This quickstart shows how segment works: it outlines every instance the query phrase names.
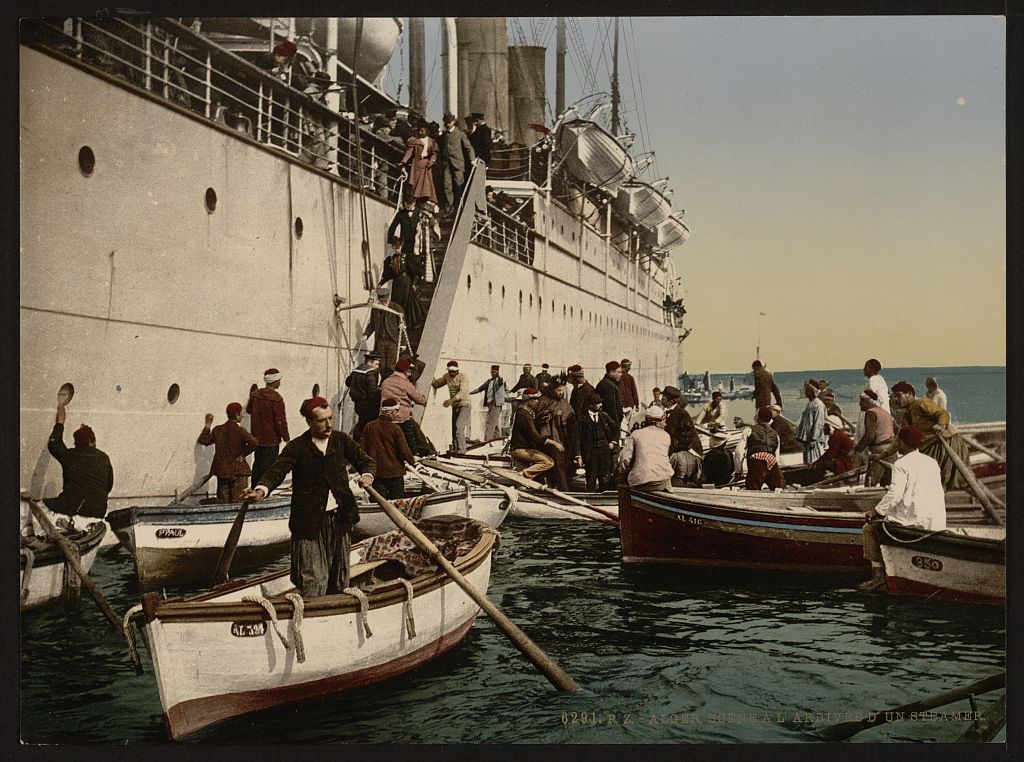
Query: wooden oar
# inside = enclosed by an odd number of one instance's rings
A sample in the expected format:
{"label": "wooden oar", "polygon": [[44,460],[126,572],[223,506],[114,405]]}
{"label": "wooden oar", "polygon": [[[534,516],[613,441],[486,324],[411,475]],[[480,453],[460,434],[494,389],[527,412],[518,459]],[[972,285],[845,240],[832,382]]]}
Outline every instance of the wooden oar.
{"label": "wooden oar", "polygon": [[[81,565],[71,544],[59,529],[55,526],[46,513],[46,509],[32,499],[28,500],[31,511],[53,541],[55,541],[69,565],[77,575],[104,616],[122,637],[126,637],[121,621],[87,573]],[[133,650],[133,662],[137,674],[143,674],[141,663]]]}
{"label": "wooden oar", "polygon": [[489,470],[494,473],[530,489],[548,492],[568,502],[576,504],[612,519],[618,521],[617,514],[573,497],[565,493],[526,477],[519,473],[512,470],[488,465]]}
{"label": "wooden oar", "polygon": [[406,471],[420,479],[429,490],[436,493],[444,491],[433,479],[420,471],[410,464],[406,463],[405,468]]}
{"label": "wooden oar", "polygon": [[991,456],[996,463],[1004,463],[1006,459],[1004,455],[1002,455],[982,444],[974,437],[969,434],[965,434],[960,430],[960,436],[968,445],[985,454]]}
{"label": "wooden oar", "polygon": [[948,456],[953,462],[964,478],[988,515],[997,525],[1002,526],[1003,522],[994,508],[998,505],[1005,508],[977,479],[969,467],[952,448],[943,436],[939,435],[937,439]]}
{"label": "wooden oar", "polygon": [[448,561],[431,541],[405,516],[389,501],[370,485],[366,490],[395,524],[420,548],[463,590],[470,596],[512,642],[544,675],[559,691],[574,692],[580,688],[571,677],[552,660],[517,626],[510,620]]}
{"label": "wooden oar", "polygon": [[235,553],[250,502],[247,498],[242,504],[230,529],[225,545],[220,554],[211,586],[215,587],[227,581],[230,567]]}
{"label": "wooden oar", "polygon": [[867,466],[861,466],[841,474],[836,474],[821,481],[809,486],[815,488],[819,488],[833,484],[845,482],[856,479],[867,471]]}
{"label": "wooden oar", "polygon": [[864,730],[884,724],[891,721],[885,717],[901,713],[921,712],[968,698],[968,696],[982,694],[1004,687],[1006,682],[1006,672],[1004,671],[963,687],[938,694],[901,706],[876,712],[869,712],[870,719],[840,723],[823,729],[817,734],[827,741],[838,741],[846,739]]}
{"label": "wooden oar", "polygon": [[181,503],[189,496],[207,482],[208,482],[213,475],[212,471],[194,483],[183,492],[175,497],[175,503]]}
{"label": "wooden oar", "polygon": [[[516,494],[528,501],[540,503],[547,506],[564,512],[571,515],[616,527],[620,526],[617,520],[613,521],[606,518],[580,512],[558,504],[531,493],[525,492],[516,488],[511,488]],[[462,471],[453,467],[432,462],[428,463],[420,461],[421,466],[439,471],[479,485],[485,485],[508,490],[508,487],[488,478]]]}

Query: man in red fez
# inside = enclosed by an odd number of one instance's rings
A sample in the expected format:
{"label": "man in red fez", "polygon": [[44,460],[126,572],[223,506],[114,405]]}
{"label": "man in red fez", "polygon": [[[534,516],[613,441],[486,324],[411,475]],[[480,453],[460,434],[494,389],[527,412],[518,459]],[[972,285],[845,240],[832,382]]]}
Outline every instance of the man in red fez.
{"label": "man in red fez", "polygon": [[265,386],[251,393],[245,411],[251,415],[251,430],[258,443],[254,456],[251,485],[255,485],[265,471],[279,455],[281,441],[288,442],[290,438],[288,430],[284,400],[278,391],[282,380],[282,373],[276,368],[267,368],[263,375]]}
{"label": "man in red fez", "polygon": [[[292,535],[291,550],[291,580],[305,598],[341,592],[348,586],[351,531],[359,519],[358,507],[350,487],[348,467],[351,463],[359,473],[359,484],[365,487],[373,483],[376,467],[374,460],[347,434],[333,430],[333,411],[323,396],[304,400],[300,410],[308,425],[308,431],[288,443],[254,488],[247,490],[243,497],[255,501],[262,500],[280,484],[288,473],[292,473],[292,497],[289,527]],[[326,511],[329,494],[333,495],[338,508],[330,512]]]}
{"label": "man in red fez", "polygon": [[523,404],[515,411],[510,442],[510,455],[518,462],[528,464],[522,471],[524,477],[532,479],[553,468],[555,464],[554,460],[542,451],[545,446],[549,446],[563,454],[565,450],[564,446],[556,440],[541,434],[536,425],[536,412],[541,396],[540,391],[534,387],[529,387],[523,391]]}
{"label": "man in red fez", "polygon": [[937,532],[946,529],[946,515],[941,472],[935,460],[919,451],[925,434],[914,425],[908,424],[901,429],[897,437],[900,457],[893,463],[891,484],[882,500],[873,508],[867,511],[863,535],[865,559],[871,562],[872,578],[857,586],[865,591],[883,590],[886,586],[886,578],[878,540],[879,523],[884,520]]}
{"label": "man in red fez", "polygon": [[107,498],[113,486],[113,470],[108,456],[96,447],[96,440],[93,430],[84,424],[73,433],[74,448],[69,451],[64,444],[63,439],[66,410],[62,403],[56,409],[56,421],[48,441],[48,452],[62,465],[63,491],[55,498],[44,498],[43,503],[62,520],[78,515],[89,518],[102,519],[107,511]]}
{"label": "man in red fez", "polygon": [[639,395],[634,377],[630,374],[631,366],[631,360],[625,357],[620,364],[620,369],[621,373],[617,382],[620,399],[620,403],[623,409],[623,416],[628,419],[633,413],[639,412],[640,406],[640,400]]}
{"label": "man in red fez", "polygon": [[612,360],[605,364],[606,373],[596,386],[595,391],[602,397],[603,405],[603,410],[612,420],[619,434],[616,441],[616,445],[622,434],[621,430],[624,413],[619,392],[618,382],[622,374],[622,370],[619,362]]}
{"label": "man in red fez", "polygon": [[226,406],[227,421],[211,429],[214,418],[212,412],[205,415],[205,425],[197,440],[199,444],[205,446],[214,445],[215,449],[210,471],[217,479],[217,500],[222,503],[237,503],[242,501],[251,470],[245,458],[258,447],[258,441],[250,432],[240,425],[243,413],[242,405],[235,401]]}

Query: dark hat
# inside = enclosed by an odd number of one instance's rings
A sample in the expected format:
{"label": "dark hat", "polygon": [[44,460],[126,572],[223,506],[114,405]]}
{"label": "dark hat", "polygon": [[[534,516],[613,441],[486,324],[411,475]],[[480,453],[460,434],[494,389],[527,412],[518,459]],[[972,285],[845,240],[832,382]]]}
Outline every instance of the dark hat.
{"label": "dark hat", "polygon": [[920,446],[924,438],[924,433],[912,424],[906,424],[900,430],[898,436],[903,443],[911,447],[916,448]]}
{"label": "dark hat", "polygon": [[384,411],[397,410],[401,406],[397,399],[388,397],[382,401],[380,410]]}
{"label": "dark hat", "polygon": [[316,396],[304,401],[300,407],[300,412],[304,417],[308,419],[316,409],[323,407],[328,407],[328,401],[324,398],[320,396]]}
{"label": "dark hat", "polygon": [[722,392],[718,390],[716,390],[712,392],[712,398],[716,397],[721,398],[722,394]]}
{"label": "dark hat", "polygon": [[496,364],[495,364],[491,366],[491,370],[496,370],[494,371],[500,370],[500,366]]}
{"label": "dark hat", "polygon": [[289,40],[284,40],[273,48],[273,54],[288,57],[294,56],[298,49],[296,44]]}
{"label": "dark hat", "polygon": [[892,387],[892,392],[894,393],[905,392],[916,395],[915,387],[904,380],[901,380]]}
{"label": "dark hat", "polygon": [[374,360],[374,359],[378,360],[382,359],[382,355],[380,353],[373,351],[367,351],[364,355],[364,360]]}
{"label": "dark hat", "polygon": [[769,406],[765,406],[758,409],[757,418],[759,422],[767,422],[773,420],[772,411]]}
{"label": "dark hat", "polygon": [[621,365],[625,365],[630,364],[631,366],[631,360],[627,358],[621,360]]}
{"label": "dark hat", "polygon": [[243,407],[240,403],[236,402],[231,402],[226,407],[226,415],[230,418],[242,413]]}
{"label": "dark hat", "polygon": [[454,368],[454,369],[458,369],[459,365],[457,361],[455,360],[451,360],[447,363],[446,368],[450,370]]}
{"label": "dark hat", "polygon": [[448,112],[443,115],[442,120],[445,123],[453,122],[457,120],[457,118],[453,113]]}
{"label": "dark hat", "polygon": [[595,392],[590,394],[587,400],[587,405],[599,404],[603,404],[603,399],[600,394]]}
{"label": "dark hat", "polygon": [[549,387],[560,386],[565,386],[566,380],[563,375],[557,375],[559,376],[554,376],[548,385]]}
{"label": "dark hat", "polygon": [[674,398],[678,398],[682,396],[680,390],[673,386],[666,386],[662,391],[662,395],[666,397]]}
{"label": "dark hat", "polygon": [[614,360],[608,362],[605,366],[606,372],[611,372],[620,367],[620,363]]}
{"label": "dark hat", "polygon": [[761,361],[757,360],[756,360],[752,362],[751,367],[755,369],[758,368],[762,367],[762,365]]}
{"label": "dark hat", "polygon": [[541,367],[546,369],[549,368],[549,364],[547,363],[543,363]]}
{"label": "dark hat", "polygon": [[574,364],[568,368],[568,373],[579,374],[583,372],[583,367],[578,364]]}
{"label": "dark hat", "polygon": [[870,369],[877,373],[881,371],[882,367],[880,363],[877,359],[872,358],[866,361],[865,366]]}
{"label": "dark hat", "polygon": [[395,370],[403,373],[411,367],[411,361],[407,357],[403,357],[397,360],[395,367]]}
{"label": "dark hat", "polygon": [[472,118],[477,119],[484,119],[485,115],[483,112],[472,112],[471,114]]}
{"label": "dark hat", "polygon": [[89,426],[82,424],[73,434],[73,438],[75,446],[83,446],[95,442],[95,436],[93,431]]}

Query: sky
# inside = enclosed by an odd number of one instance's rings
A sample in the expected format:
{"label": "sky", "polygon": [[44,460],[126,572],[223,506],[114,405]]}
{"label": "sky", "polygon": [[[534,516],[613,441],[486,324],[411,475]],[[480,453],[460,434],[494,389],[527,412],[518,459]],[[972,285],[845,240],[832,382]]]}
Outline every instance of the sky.
{"label": "sky", "polygon": [[[685,208],[691,239],[671,253],[682,283],[690,337],[683,343],[680,370],[724,372],[748,369],[760,337],[760,358],[773,370],[860,367],[869,356],[890,367],[1005,364],[1005,18],[984,16],[862,17],[657,17],[620,19],[620,78],[627,126],[639,135],[634,151],[655,150],[657,161],[643,180],[669,176],[675,208]],[[567,103],[587,93],[579,76],[586,55],[605,91],[610,70],[610,19],[576,18],[567,61]],[[508,21],[512,42],[548,43],[546,92],[554,106],[554,20],[517,19]],[[439,20],[426,19],[428,116],[439,120],[442,110]],[[395,51],[384,88],[408,94],[407,47]]]}

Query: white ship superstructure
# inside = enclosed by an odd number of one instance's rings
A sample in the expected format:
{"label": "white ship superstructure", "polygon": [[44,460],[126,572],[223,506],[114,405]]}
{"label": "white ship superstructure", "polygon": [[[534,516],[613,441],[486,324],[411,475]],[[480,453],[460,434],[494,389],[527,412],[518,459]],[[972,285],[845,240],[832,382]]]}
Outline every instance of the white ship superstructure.
{"label": "white ship superstructure", "polygon": [[[384,238],[400,197],[399,150],[360,127],[346,107],[355,91],[362,109],[398,108],[375,84],[379,71],[353,77],[340,44],[334,87],[322,103],[252,63],[270,48],[245,42],[246,19],[238,27],[158,19],[94,22],[70,20],[24,23],[20,56],[21,220],[21,482],[36,496],[59,491],[60,469],[45,452],[58,390],[73,385],[67,428],[88,422],[116,468],[113,498],[159,501],[207,473],[212,453],[195,444],[206,411],[220,417],[227,402],[244,401],[266,367],[279,367],[293,436],[306,429],[297,409],[304,398],[321,393],[344,411],[345,378],[359,359],[359,341],[369,316],[369,294],[385,255]],[[450,442],[450,413],[428,387],[454,358],[473,382],[482,382],[495,362],[511,385],[523,363],[549,363],[553,372],[579,362],[595,384],[608,359],[630,357],[641,390],[674,378],[683,310],[673,294],[670,263],[645,230],[619,217],[612,204],[616,191],[589,186],[561,171],[555,130],[541,143],[497,155],[485,179],[482,165],[475,168],[458,217],[435,233],[424,229],[421,247],[428,255],[427,322],[412,338],[418,358],[427,365],[417,384],[430,400],[420,424],[441,450]],[[487,207],[485,183],[521,202],[515,216]],[[320,21],[300,47],[316,58],[318,34],[344,34],[346,27]],[[482,435],[484,410],[475,407],[471,434]],[[314,65],[334,68],[333,58]]]}

